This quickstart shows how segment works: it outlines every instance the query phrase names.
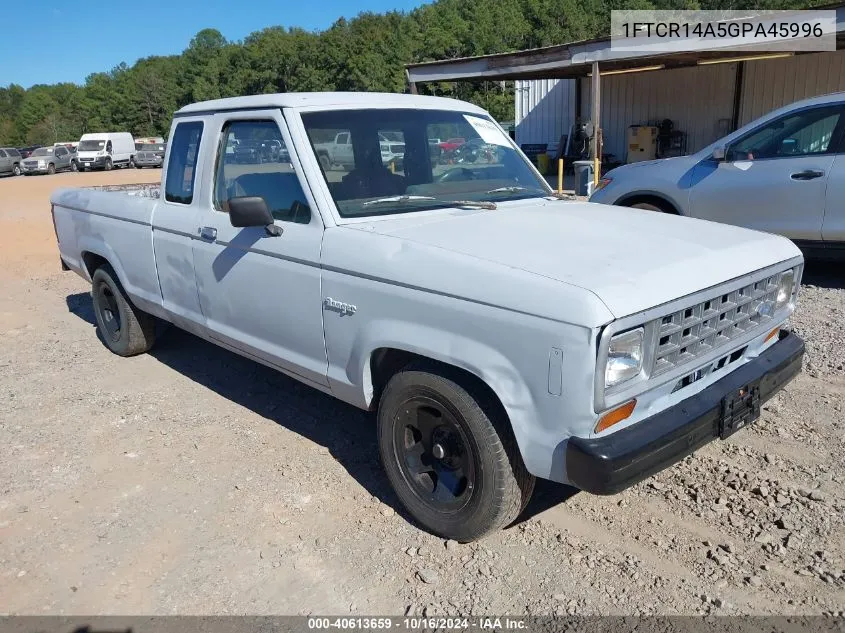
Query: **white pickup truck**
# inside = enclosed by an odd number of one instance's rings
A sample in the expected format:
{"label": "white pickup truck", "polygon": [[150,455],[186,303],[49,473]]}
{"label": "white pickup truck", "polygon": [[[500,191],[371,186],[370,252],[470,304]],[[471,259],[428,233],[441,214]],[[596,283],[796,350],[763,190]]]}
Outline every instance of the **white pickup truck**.
{"label": "white pickup truck", "polygon": [[[761,404],[801,370],[802,339],[782,328],[794,309],[803,263],[799,250],[786,238],[704,221],[560,199],[487,112],[465,102],[432,97],[346,93],[263,95],[187,105],[175,114],[160,188],[147,186],[114,191],[79,188],[58,190],[51,199],[62,264],[90,281],[97,324],[107,347],[124,356],[145,352],[154,344],[156,318],[167,321],[361,408],[377,411],[378,444],[388,479],[412,516],[433,533],[466,542],[512,522],[526,505],[538,476],[600,494],[613,494],[674,463],[711,440],[728,436],[757,418]],[[432,165],[428,139],[442,132],[497,146],[496,159],[482,165]],[[234,140],[279,141],[286,150],[276,161],[235,162],[226,149]],[[351,162],[329,171],[320,165],[316,141],[349,132]],[[406,148],[402,169],[388,168],[381,161],[380,133],[401,130]]]}

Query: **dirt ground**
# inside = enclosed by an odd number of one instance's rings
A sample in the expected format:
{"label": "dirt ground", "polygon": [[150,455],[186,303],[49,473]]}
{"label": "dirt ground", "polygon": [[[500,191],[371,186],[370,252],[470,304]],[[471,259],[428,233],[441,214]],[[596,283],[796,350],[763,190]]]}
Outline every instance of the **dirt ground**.
{"label": "dirt ground", "polygon": [[157,180],[158,169],[0,179],[0,614],[429,614],[841,614],[845,608],[845,430],[841,416],[845,392],[845,268],[809,265],[794,326],[809,342],[805,372],[766,408],[758,424],[725,442],[715,442],[677,466],[617,496],[601,498],[542,483],[535,498],[518,524],[475,545],[448,544],[419,530],[404,515],[379,468],[372,418],[263,367],[171,328],[151,353],[127,360],[110,354],[96,337],[88,285],[72,273],[61,273],[49,211],[49,195],[56,187]]}

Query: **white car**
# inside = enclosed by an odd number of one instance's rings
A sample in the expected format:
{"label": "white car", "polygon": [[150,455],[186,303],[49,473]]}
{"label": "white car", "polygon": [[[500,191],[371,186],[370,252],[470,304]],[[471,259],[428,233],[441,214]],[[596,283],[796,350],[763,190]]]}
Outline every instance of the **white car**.
{"label": "white car", "polygon": [[607,172],[589,201],[648,209],[731,224],[779,234],[792,239],[808,256],[845,258],[845,93],[837,93],[798,102],[769,113],[693,155],[626,165]]}
{"label": "white car", "polygon": [[[708,442],[729,436],[758,418],[761,404],[800,371],[804,346],[799,336],[781,329],[794,310],[803,262],[796,245],[781,237],[718,224],[560,199],[487,111],[453,99],[407,95],[290,93],[225,99],[188,106],[175,113],[160,189],[129,185],[126,192],[63,188],[52,195],[53,215],[63,265],[92,283],[94,311],[103,342],[119,356],[146,352],[156,340],[156,319],[165,320],[360,408],[378,412],[377,437],[382,463],[399,499],[422,525],[444,537],[468,542],[514,521],[530,498],[536,476],[601,494],[613,494],[672,464]],[[497,146],[496,161],[434,168],[428,155],[430,129],[453,129],[464,138]],[[329,138],[346,128],[358,164],[341,180],[321,168],[321,147],[312,140]],[[267,162],[251,152],[236,160],[226,150],[230,138],[275,139],[289,152],[289,162]],[[404,130],[405,172],[385,168],[378,156],[380,128]],[[323,419],[320,424],[346,424],[346,420]]]}

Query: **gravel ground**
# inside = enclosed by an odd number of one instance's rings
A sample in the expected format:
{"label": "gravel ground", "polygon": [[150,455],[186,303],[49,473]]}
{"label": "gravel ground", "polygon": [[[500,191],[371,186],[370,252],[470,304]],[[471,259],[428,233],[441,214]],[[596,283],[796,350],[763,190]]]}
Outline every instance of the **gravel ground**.
{"label": "gravel ground", "polygon": [[473,545],[445,542],[417,529],[403,513],[380,471],[371,417],[249,361],[171,328],[151,354],[125,360],[110,354],[95,336],[89,289],[76,275],[59,271],[47,200],[53,187],[154,180],[159,171],[0,179],[0,523],[0,612],[16,614],[654,614],[842,614],[845,607],[845,436],[841,419],[845,388],[845,267],[808,265],[794,327],[807,341],[806,371],[766,407],[758,423],[727,441],[712,443],[680,464],[617,496],[596,497],[544,482],[523,517],[511,528]]}

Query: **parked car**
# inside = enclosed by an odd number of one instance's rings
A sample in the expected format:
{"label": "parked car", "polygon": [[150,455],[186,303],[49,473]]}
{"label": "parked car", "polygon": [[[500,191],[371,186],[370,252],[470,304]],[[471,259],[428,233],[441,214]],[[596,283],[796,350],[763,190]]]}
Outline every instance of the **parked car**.
{"label": "parked car", "polygon": [[165,145],[166,143],[164,137],[140,137],[133,139],[136,151],[140,151],[143,145]]}
{"label": "parked car", "polygon": [[593,202],[629,206],[721,222],[775,233],[791,238],[808,256],[845,258],[845,92],[800,101],[771,112],[692,155],[626,165],[608,172],[591,198]]}
{"label": "parked car", "polygon": [[0,175],[6,175],[10,174],[16,176],[21,175],[21,169],[20,165],[22,158],[19,151],[15,148],[0,148]]}
{"label": "parked car", "polygon": [[33,145],[25,147],[18,148],[19,153],[20,153],[22,158],[28,158],[34,150],[42,147],[39,145]]}
{"label": "parked car", "polygon": [[78,147],[78,156],[79,168],[83,171],[90,169],[110,170],[114,167],[134,167],[134,161],[135,147],[132,135],[126,132],[116,133],[91,133],[82,135]]}
{"label": "parked car", "polygon": [[21,165],[21,171],[25,176],[40,174],[53,174],[59,171],[77,171],[78,167],[75,155],[70,150],[63,146],[56,146],[52,147],[42,147],[34,150],[29,158],[22,160]]}
{"label": "parked car", "polygon": [[332,141],[314,144],[322,168],[327,171],[337,165],[341,166],[349,172],[354,166],[353,146],[349,131],[343,131],[337,133]]}
{"label": "parked car", "polygon": [[[803,264],[801,252],[786,238],[715,223],[561,199],[484,109],[456,100],[412,95],[339,93],[262,95],[218,100],[183,107],[174,116],[160,190],[127,186],[125,192],[60,188],[50,200],[62,264],[91,282],[96,323],[105,346],[122,357],[147,352],[155,342],[157,319],[165,320],[363,409],[377,411],[377,441],[383,466],[398,498],[418,522],[442,537],[468,542],[512,522],[527,504],[538,476],[604,495],[617,492],[678,461],[714,438],[724,439],[755,421],[764,402],[800,371],[804,347],[800,337],[783,329],[795,306]],[[389,172],[378,160],[363,161],[338,182],[320,169],[321,148],[312,141],[339,129],[353,129],[354,155],[371,157],[382,121],[405,131],[407,176]],[[467,138],[499,146],[501,162],[479,168],[455,166],[442,173],[431,168],[426,150],[426,126],[458,128]],[[294,159],[291,164],[230,161],[230,138],[276,138]]]}
{"label": "parked car", "polygon": [[137,168],[152,167],[161,167],[165,158],[166,146],[164,143],[158,143],[154,144],[144,144],[136,145],[136,153],[134,159],[134,163]]}

